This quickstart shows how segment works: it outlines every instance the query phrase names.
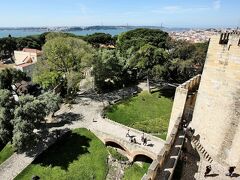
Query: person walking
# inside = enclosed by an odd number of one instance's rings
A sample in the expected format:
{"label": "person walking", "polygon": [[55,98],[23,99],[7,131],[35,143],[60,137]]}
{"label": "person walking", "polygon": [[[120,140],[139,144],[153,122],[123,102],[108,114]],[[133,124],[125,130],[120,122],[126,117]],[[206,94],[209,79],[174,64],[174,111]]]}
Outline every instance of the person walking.
{"label": "person walking", "polygon": [[144,146],[148,145],[147,144],[147,138],[144,138],[143,143]]}
{"label": "person walking", "polygon": [[141,141],[144,142],[144,132],[141,137]]}
{"label": "person walking", "polygon": [[231,166],[230,168],[229,166],[228,172],[230,172],[225,175],[228,176],[232,177],[234,171],[236,167],[235,166]]}
{"label": "person walking", "polygon": [[212,169],[211,165],[207,165],[209,166],[206,166],[206,171],[205,169],[204,177],[208,176]]}
{"label": "person walking", "polygon": [[130,137],[130,133],[129,135],[130,130],[128,128],[128,132],[126,133],[126,137]]}

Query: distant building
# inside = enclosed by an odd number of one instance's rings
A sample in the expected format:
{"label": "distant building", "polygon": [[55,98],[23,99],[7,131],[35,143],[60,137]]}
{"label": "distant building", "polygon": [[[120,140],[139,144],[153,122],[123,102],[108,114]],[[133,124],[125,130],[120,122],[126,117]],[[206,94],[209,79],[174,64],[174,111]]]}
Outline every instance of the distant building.
{"label": "distant building", "polygon": [[35,49],[25,48],[21,51],[14,51],[15,67],[16,69],[21,70],[21,71],[26,73],[27,75],[31,77],[32,75],[33,69],[35,65],[35,64],[39,59],[42,55],[42,51]]}

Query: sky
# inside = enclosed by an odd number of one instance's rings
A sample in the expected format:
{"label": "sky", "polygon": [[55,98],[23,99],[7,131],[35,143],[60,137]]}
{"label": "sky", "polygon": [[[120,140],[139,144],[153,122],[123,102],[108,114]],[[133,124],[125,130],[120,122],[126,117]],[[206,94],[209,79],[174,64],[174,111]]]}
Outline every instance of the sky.
{"label": "sky", "polygon": [[0,27],[28,27],[51,26],[80,26],[103,25],[139,25],[173,27],[193,27],[197,28],[222,27],[240,27],[240,0],[0,0]]}

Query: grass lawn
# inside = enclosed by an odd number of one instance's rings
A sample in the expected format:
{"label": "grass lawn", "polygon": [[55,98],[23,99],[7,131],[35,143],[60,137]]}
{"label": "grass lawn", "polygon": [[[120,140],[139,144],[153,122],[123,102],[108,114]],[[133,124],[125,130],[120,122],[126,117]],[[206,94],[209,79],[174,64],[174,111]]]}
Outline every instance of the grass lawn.
{"label": "grass lawn", "polygon": [[1,164],[7,159],[14,153],[14,151],[11,145],[8,143],[0,152],[0,164]]}
{"label": "grass lawn", "polygon": [[108,169],[106,159],[108,154],[107,150],[105,146],[94,134],[89,131],[85,129],[76,129],[69,134],[64,136],[57,142],[50,147],[44,152],[30,165],[21,173],[14,179],[29,180],[34,175],[38,175],[42,179],[58,179],[58,180],[62,179],[77,180],[82,179],[86,180],[95,179],[100,180],[104,180]]}
{"label": "grass lawn", "polygon": [[165,140],[167,132],[173,101],[171,98],[165,97],[163,96],[159,97],[159,92],[157,92],[150,94],[144,90],[137,96],[123,101],[117,104],[111,106],[107,108],[106,113],[107,117],[110,119],[128,126],[134,128],[135,128],[148,133],[152,133],[161,138]]}
{"label": "grass lawn", "polygon": [[113,158],[120,161],[128,161],[128,158],[119,153],[115,148],[111,147],[107,147],[108,151],[112,157]]}
{"label": "grass lawn", "polygon": [[124,178],[122,179],[127,180],[140,180],[147,171],[150,165],[149,163],[142,163],[142,168],[139,164],[135,163],[133,165],[125,169],[124,176]]}

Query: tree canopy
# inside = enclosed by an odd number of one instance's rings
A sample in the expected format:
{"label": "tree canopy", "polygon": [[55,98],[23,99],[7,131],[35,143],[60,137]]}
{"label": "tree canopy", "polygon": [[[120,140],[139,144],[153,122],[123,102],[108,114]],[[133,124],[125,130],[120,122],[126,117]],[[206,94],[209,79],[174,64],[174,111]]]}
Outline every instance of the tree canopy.
{"label": "tree canopy", "polygon": [[[56,37],[46,42],[43,48],[44,54],[43,61],[38,63],[38,67],[33,76],[33,81],[38,83],[46,88],[50,88],[55,86],[63,81],[67,84],[68,81],[72,81],[76,82],[78,79],[78,83],[80,81],[82,70],[87,67],[90,67],[95,57],[95,52],[93,48],[84,41],[80,39],[71,37]],[[78,72],[79,76],[73,76],[78,78],[76,81],[71,74]],[[76,88],[76,83],[68,83],[75,86],[70,88],[71,89]]]}
{"label": "tree canopy", "polygon": [[138,29],[137,29],[125,32],[119,35],[117,41],[117,46],[119,50],[123,53],[129,49],[132,48],[136,51],[146,44],[149,44],[155,46],[159,48],[165,48],[166,46],[166,42],[168,37],[168,33],[162,31],[157,29],[152,29],[140,28]]}

